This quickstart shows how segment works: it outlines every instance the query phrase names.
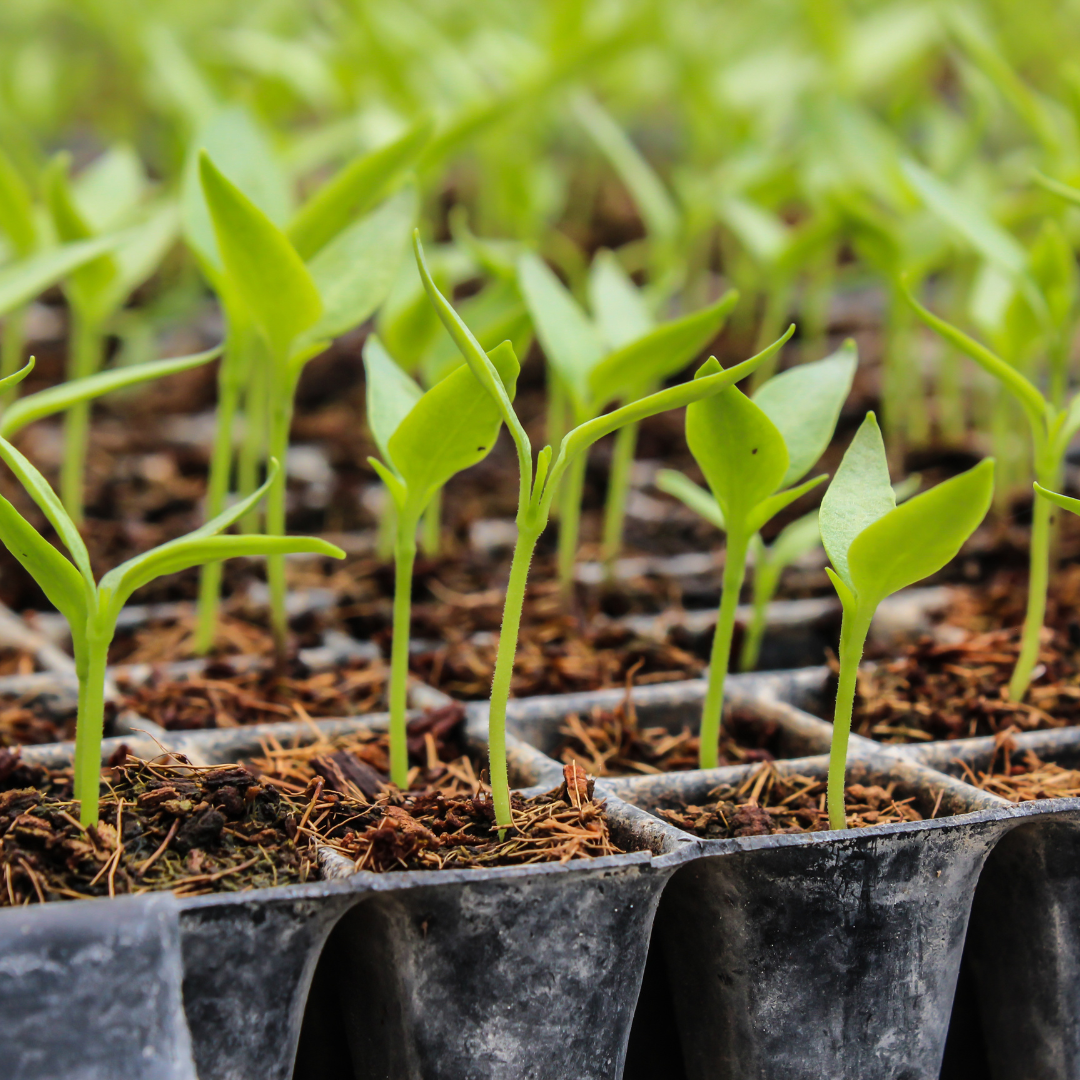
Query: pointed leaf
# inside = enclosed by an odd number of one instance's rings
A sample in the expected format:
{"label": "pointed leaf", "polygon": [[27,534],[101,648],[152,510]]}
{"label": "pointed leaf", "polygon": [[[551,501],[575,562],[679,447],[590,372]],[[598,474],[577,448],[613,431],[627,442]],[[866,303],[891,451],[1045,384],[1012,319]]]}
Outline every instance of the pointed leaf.
{"label": "pointed leaf", "polygon": [[569,389],[580,411],[584,410],[589,397],[588,385],[590,373],[603,356],[604,350],[597,331],[579,305],[543,260],[531,253],[524,253],[518,261],[518,283],[547,360]]}
{"label": "pointed leaf", "polygon": [[33,207],[29,190],[10,159],[0,150],[0,231],[7,236],[15,253],[24,258],[32,254],[38,243],[37,232],[34,224]]}
{"label": "pointed leaf", "polygon": [[900,505],[866,527],[852,542],[848,551],[848,565],[851,582],[861,601],[881,599],[938,571],[956,556],[963,544],[982,521],[991,503],[994,481],[994,459],[986,459],[970,470],[948,480]]}
{"label": "pointed leaf", "polygon": [[355,219],[371,210],[388,193],[404,171],[412,166],[431,137],[432,124],[429,118],[421,117],[401,136],[390,143],[356,159],[346,166],[313,195],[290,222],[286,232],[301,257],[308,260]]}
{"label": "pointed leaf", "polygon": [[[24,380],[33,370],[36,365],[36,357],[31,355],[23,368],[6,377],[0,379],[0,394],[5,394]],[[5,412],[4,420],[7,414]],[[1,430],[0,434],[4,434]]]}
{"label": "pointed leaf", "polygon": [[38,253],[25,260],[0,269],[0,317],[32,300],[44,291],[70,275],[79,268],[114,249],[124,239],[121,233],[64,244]]}
{"label": "pointed leaf", "polygon": [[1045,488],[1036,481],[1032,487],[1038,495],[1043,498],[1074,514],[1080,515],[1080,500],[1063,495]]}
{"label": "pointed leaf", "polygon": [[748,519],[748,528],[752,531],[758,531],[779,512],[811,490],[828,479],[828,474],[822,474],[805,481],[799,485],[776,493],[763,500],[753,509]]}
{"label": "pointed leaf", "polygon": [[[688,445],[719,504],[730,528],[742,529],[753,508],[776,491],[788,468],[788,455],[782,435],[766,414],[737,388],[731,387],[688,406],[686,413],[686,436]],[[699,377],[722,371],[716,360],[711,360],[699,371]]]}
{"label": "pointed leaf", "polygon": [[237,501],[193,531],[178,539],[166,543],[153,550],[160,552],[169,548],[172,544],[204,538],[214,537],[238,521],[261,501],[273,484],[280,470],[280,464],[276,458],[270,457],[267,463],[267,474],[263,483],[253,492],[244,498]]}
{"label": "pointed leaf", "polygon": [[857,364],[856,344],[849,340],[830,357],[789,369],[766,382],[754,395],[753,400],[780,430],[788,450],[789,464],[781,486],[786,486],[798,480],[814,465],[828,446],[844,403],[849,393]]}
{"label": "pointed leaf", "polygon": [[609,350],[615,350],[644,336],[655,326],[655,322],[645,303],[641,292],[623,269],[617,257],[611,251],[602,250],[595,257],[591,265],[588,279],[589,301],[596,326],[605,347]]}
{"label": "pointed leaf", "polygon": [[294,339],[318,320],[323,310],[318,290],[307,269],[286,237],[262,211],[220,173],[203,151],[200,157],[200,176],[226,273],[255,322],[266,336],[276,357],[286,358]]}
{"label": "pointed leaf", "polygon": [[589,378],[589,387],[594,403],[603,405],[613,400],[637,397],[687,366],[716,336],[739,297],[737,291],[731,290],[712,305],[689,315],[661,324],[644,336],[610,354],[594,367]]}
{"label": "pointed leaf", "polygon": [[[77,402],[91,400],[123,388],[191,369],[206,363],[220,355],[223,347],[218,346],[201,353],[112,369],[84,378],[67,382],[19,399],[0,415],[0,437],[9,438],[27,425],[39,419],[65,410]],[[0,381],[0,393],[6,389],[5,381]]]}
{"label": "pointed leaf", "polygon": [[417,192],[410,186],[390,199],[376,211],[347,228],[322,248],[309,264],[308,270],[322,300],[323,314],[300,338],[301,342],[333,338],[362,323],[376,310],[389,293],[405,253],[418,208]]}
{"label": "pointed leaf", "polygon": [[663,468],[657,475],[655,485],[658,489],[678,499],[700,516],[721,531],[727,531],[723,512],[714,496],[678,471]]}
{"label": "pointed leaf", "polygon": [[390,438],[423,395],[423,390],[393,359],[386,351],[377,335],[373,334],[366,339],[363,350],[367,419],[372,436],[383,458],[392,464],[388,449]]}
{"label": "pointed leaf", "polygon": [[132,212],[142,200],[147,184],[146,176],[141,162],[136,152],[129,144],[121,143],[108,149],[97,157],[74,178],[71,187],[71,195],[80,215],[92,233],[96,234],[117,229],[130,220]]}
{"label": "pointed leaf", "polygon": [[848,566],[849,550],[854,539],[870,525],[895,508],[895,497],[890,481],[884,446],[874,412],[868,412],[846,452],[839,468],[823,498],[819,513],[819,520],[823,545],[839,577],[849,586],[854,588]]}

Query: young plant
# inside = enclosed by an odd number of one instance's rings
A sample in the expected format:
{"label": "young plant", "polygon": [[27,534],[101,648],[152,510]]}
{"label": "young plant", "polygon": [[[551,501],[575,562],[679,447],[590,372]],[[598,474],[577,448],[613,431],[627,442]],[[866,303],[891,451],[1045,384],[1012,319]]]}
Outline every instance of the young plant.
{"label": "young plant", "polygon": [[[702,712],[699,758],[702,769],[717,766],[724,686],[729,667],[736,612],[745,575],[748,550],[762,527],[778,512],[826,479],[825,474],[791,487],[806,474],[828,446],[858,363],[853,341],[848,343],[834,356],[788,370],[764,383],[751,400],[734,386],[688,406],[686,414],[686,440],[711,489],[718,513],[708,517],[727,531],[722,591],[710,662],[708,688]],[[694,509],[707,510],[709,496],[694,485],[694,494],[677,484],[673,494],[690,496]],[[720,370],[714,360],[701,370]]]}
{"label": "young plant", "polygon": [[[733,290],[705,309],[656,326],[636,290],[610,256],[596,259],[590,273],[590,290],[594,311],[591,319],[543,261],[533,254],[524,254],[518,264],[518,282],[549,365],[549,395],[564,405],[572,428],[596,419],[614,402],[630,403],[646,397],[666,379],[686,366],[717,333],[739,297]],[[558,576],[565,593],[570,590],[578,541],[581,503],[587,456],[581,453],[568,468],[559,500]],[[636,424],[629,424],[628,433],[617,438],[612,466],[605,554],[610,559],[617,550],[636,439]],[[561,420],[554,426],[561,436],[564,425]]]}
{"label": "young plant", "polygon": [[[393,281],[416,211],[416,192],[410,187],[396,193],[373,212],[338,231],[334,238],[312,252],[310,246],[322,237],[326,224],[318,215],[304,217],[304,228],[296,230],[296,242],[218,170],[204,151],[199,158],[200,179],[221,261],[223,294],[233,311],[241,310],[263,339],[267,352],[261,377],[268,427],[268,456],[285,461],[295,390],[306,362],[323,351],[332,339],[368,318],[381,303]],[[284,651],[286,632],[284,559],[275,555],[268,559],[272,627],[280,653]],[[269,490],[266,513],[266,531],[275,536],[285,533],[285,476],[280,470]],[[337,220],[351,202],[328,198],[323,205],[328,219]]]}
{"label": "young plant", "polygon": [[[460,364],[425,393],[392,359],[374,334],[366,342],[364,351],[369,425],[383,460],[368,459],[385,483],[396,508],[394,609],[389,697],[391,779],[402,791],[408,787],[408,759],[406,741],[406,715],[411,594],[417,530],[426,508],[450,477],[482,460],[491,451],[503,421],[497,403],[466,364]],[[507,343],[487,353],[509,401],[513,400],[519,368],[512,347]]]}
{"label": "young plant", "polygon": [[492,397],[516,445],[519,467],[518,535],[512,557],[489,706],[489,748],[490,776],[496,820],[500,828],[512,827],[505,741],[506,713],[530,562],[536,545],[549,520],[553,498],[567,472],[597,440],[629,424],[672,408],[685,406],[719,392],[748,375],[789,339],[795,327],[762,353],[726,371],[713,360],[706,364],[692,381],[639,398],[610,413],[581,422],[564,436],[555,455],[549,445],[538,453],[534,470],[531,443],[513,408],[498,369],[454,309],[435,286],[425,262],[418,234],[413,234],[416,255],[427,293],[474,375]]}
{"label": "young plant", "polygon": [[[185,537],[176,539],[131,559],[105,574],[99,583],[93,579],[88,552],[76,526],[40,472],[7,440],[0,436],[0,455],[47,519],[70,553],[67,559],[38,533],[7,500],[0,497],[0,540],[31,575],[68,622],[71,632],[79,689],[73,790],[80,803],[80,821],[88,826],[98,819],[99,775],[104,716],[104,691],[108,652],[121,608],[136,589],[163,575],[181,571],[210,560],[298,552],[344,557],[343,551],[319,539],[302,537],[219,536],[268,490],[278,466],[274,462],[267,482],[255,493]],[[8,380],[0,381],[0,391],[23,378],[31,368],[30,364]]]}
{"label": "young plant", "polygon": [[839,659],[840,669],[835,706],[827,790],[827,805],[831,829],[846,828],[844,793],[847,753],[858,670],[870,624],[878,605],[884,598],[940,570],[954,557],[985,516],[993,495],[994,459],[986,459],[968,471],[950,479],[896,507],[884,447],[874,412],[869,412],[860,426],[823,498],[819,514],[822,541],[833,567],[826,569],[843,606]]}

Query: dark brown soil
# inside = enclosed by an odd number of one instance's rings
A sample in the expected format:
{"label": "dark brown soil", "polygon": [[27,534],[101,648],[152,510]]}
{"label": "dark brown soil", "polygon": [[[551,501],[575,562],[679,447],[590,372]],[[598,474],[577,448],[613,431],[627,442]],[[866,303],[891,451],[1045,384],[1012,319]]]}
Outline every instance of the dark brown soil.
{"label": "dark brown soil", "polygon": [[[825,807],[826,781],[800,775],[780,776],[771,764],[764,763],[739,784],[722,784],[709,793],[709,805],[660,810],[661,816],[675,826],[706,839],[718,839],[784,833],[806,833],[829,830],[828,817]],[[923,815],[912,805],[914,797],[895,801],[893,795],[895,784],[885,786],[852,784],[845,789],[845,801],[848,828],[923,820]]]}
{"label": "dark brown soil", "polygon": [[0,747],[8,747],[50,743],[74,738],[76,711],[74,704],[62,706],[55,696],[33,692],[19,695],[9,694],[0,695]]}

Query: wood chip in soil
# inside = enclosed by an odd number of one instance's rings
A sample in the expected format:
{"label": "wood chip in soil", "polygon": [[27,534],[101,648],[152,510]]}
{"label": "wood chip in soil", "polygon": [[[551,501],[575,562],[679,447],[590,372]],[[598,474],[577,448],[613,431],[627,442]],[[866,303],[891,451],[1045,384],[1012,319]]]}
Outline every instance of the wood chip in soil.
{"label": "wood chip in soil", "polygon": [[1010,730],[998,735],[996,752],[988,769],[978,771],[958,758],[954,763],[959,770],[962,779],[974,786],[1015,803],[1019,803],[1053,798],[1080,797],[1080,769],[1066,768],[1054,762],[1044,760],[1031,750],[1018,752]]}
{"label": "wood chip in soil", "polygon": [[[815,832],[829,830],[825,781],[802,775],[780,775],[772,763],[764,763],[738,784],[722,784],[709,793],[710,802],[702,806],[692,805],[659,811],[660,816],[678,828],[706,839],[725,839],[761,835]],[[890,782],[887,786],[852,784],[845,789],[846,819],[849,828],[923,820],[923,815],[913,805],[914,797],[899,800],[894,797],[895,784]]]}

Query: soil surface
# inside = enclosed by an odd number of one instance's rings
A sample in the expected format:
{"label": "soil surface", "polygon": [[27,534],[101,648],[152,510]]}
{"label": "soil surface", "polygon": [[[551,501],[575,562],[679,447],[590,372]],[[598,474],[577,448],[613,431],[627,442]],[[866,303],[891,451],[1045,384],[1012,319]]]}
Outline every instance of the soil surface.
{"label": "soil surface", "polygon": [[[764,763],[739,784],[722,784],[709,793],[710,802],[706,805],[660,810],[660,816],[677,827],[707,840],[784,833],[808,833],[829,830],[825,781],[801,775],[780,776],[770,763]],[[844,790],[848,828],[922,820],[923,816],[913,805],[914,797],[898,800],[894,798],[895,783],[884,786],[852,784]]]}
{"label": "soil surface", "polygon": [[990,767],[985,770],[974,770],[963,762],[956,762],[962,771],[962,778],[972,785],[1015,803],[1044,799],[1080,796],[1080,769],[1067,768],[1053,762],[1044,761],[1035,753],[1029,750],[1018,752],[1011,737],[1012,731],[1007,731],[998,736],[998,747]]}

